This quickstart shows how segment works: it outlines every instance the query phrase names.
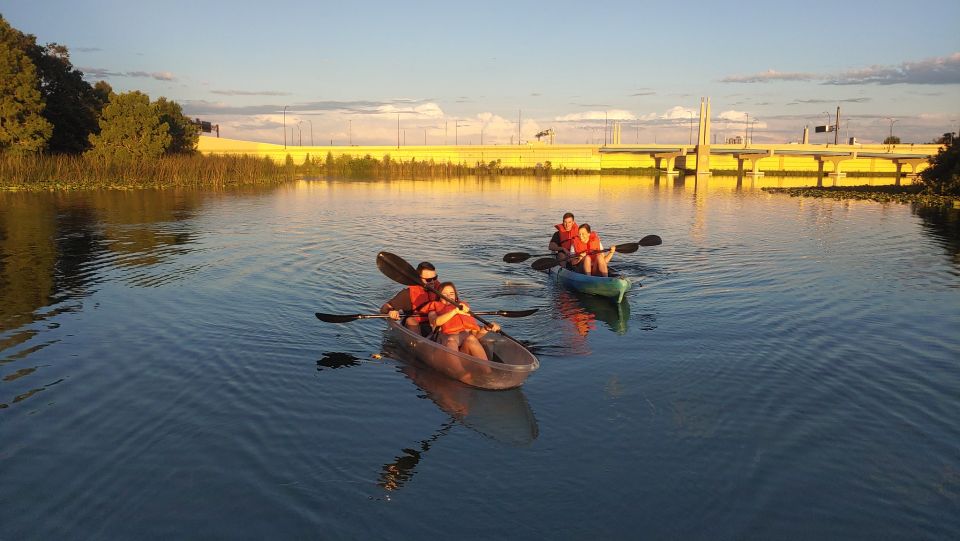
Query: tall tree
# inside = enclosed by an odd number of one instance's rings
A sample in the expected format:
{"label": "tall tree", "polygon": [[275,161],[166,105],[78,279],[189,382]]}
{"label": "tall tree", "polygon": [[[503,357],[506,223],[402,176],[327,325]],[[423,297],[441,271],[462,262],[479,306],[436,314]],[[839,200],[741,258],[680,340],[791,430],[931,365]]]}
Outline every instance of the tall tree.
{"label": "tall tree", "polygon": [[170,153],[192,153],[196,148],[199,138],[199,127],[183,114],[181,106],[176,102],[168,100],[164,97],[160,97],[152,104],[161,122],[166,124],[172,141],[165,152]]}
{"label": "tall tree", "polygon": [[10,28],[6,21],[0,18],[0,151],[37,152],[44,150],[52,132],[52,125],[42,116],[44,103],[37,87],[37,76],[35,66],[24,53],[6,39],[8,33],[3,27]]}
{"label": "tall tree", "polygon": [[53,133],[49,143],[50,152],[79,153],[89,148],[88,136],[98,130],[97,119],[102,108],[102,104],[92,86],[83,79],[83,73],[72,66],[67,48],[54,42],[43,47],[37,47],[31,58],[38,67],[40,90],[46,102],[44,115],[53,126]]}
{"label": "tall tree", "polygon": [[98,98],[92,86],[83,79],[83,73],[73,67],[70,61],[69,52],[65,46],[53,43],[42,46],[38,44],[35,36],[21,32],[11,26],[0,16],[0,39],[23,52],[36,67],[37,88],[45,104],[43,115],[53,128],[47,148],[53,152],[78,153],[89,148],[88,135],[98,130],[97,118],[105,101]]}
{"label": "tall tree", "polygon": [[89,152],[93,156],[109,159],[129,160],[134,159],[156,159],[164,153],[171,143],[171,138],[166,124],[161,121],[155,109],[151,104],[148,96],[138,91],[133,91],[113,95],[103,110],[99,121],[100,133],[88,136],[92,147]]}

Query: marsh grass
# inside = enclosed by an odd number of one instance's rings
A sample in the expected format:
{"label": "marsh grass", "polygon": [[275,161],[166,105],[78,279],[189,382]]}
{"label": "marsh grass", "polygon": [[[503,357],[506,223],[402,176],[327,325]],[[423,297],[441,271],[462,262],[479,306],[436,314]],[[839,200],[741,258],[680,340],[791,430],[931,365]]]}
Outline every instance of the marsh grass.
{"label": "marsh grass", "polygon": [[109,161],[81,155],[45,155],[0,153],[0,189],[13,190],[45,190],[115,188],[125,189],[200,186],[222,187],[231,185],[280,182],[295,178],[297,169],[277,164],[267,158],[240,156],[169,155],[156,160]]}

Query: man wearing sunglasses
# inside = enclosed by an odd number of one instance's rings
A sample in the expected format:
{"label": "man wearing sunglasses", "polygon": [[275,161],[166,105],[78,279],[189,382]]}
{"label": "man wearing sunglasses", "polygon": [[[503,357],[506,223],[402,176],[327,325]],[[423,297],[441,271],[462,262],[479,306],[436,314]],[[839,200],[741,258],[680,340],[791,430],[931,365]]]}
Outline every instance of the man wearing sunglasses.
{"label": "man wearing sunglasses", "polygon": [[[422,307],[438,299],[437,295],[425,288],[424,286],[438,287],[439,281],[435,267],[430,262],[421,262],[417,267],[417,272],[420,278],[421,285],[410,286],[400,291],[380,308],[380,313],[388,314],[391,319],[397,321],[401,320],[401,312],[411,313],[420,312]],[[429,335],[431,331],[429,322],[425,316],[407,316],[404,322],[405,326],[413,332],[418,332],[423,336]]]}

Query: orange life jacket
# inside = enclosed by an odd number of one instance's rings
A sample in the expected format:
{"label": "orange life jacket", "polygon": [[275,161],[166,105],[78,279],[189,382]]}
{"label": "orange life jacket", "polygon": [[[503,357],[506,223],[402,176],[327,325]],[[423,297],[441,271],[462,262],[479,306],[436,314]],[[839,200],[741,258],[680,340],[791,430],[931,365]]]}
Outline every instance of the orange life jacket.
{"label": "orange life jacket", "polygon": [[[592,231],[591,232],[587,243],[583,243],[578,236],[573,239],[573,249],[576,254],[580,254],[586,252],[600,250],[601,246],[600,240],[598,234]],[[598,265],[598,258],[600,254],[593,254],[589,256],[592,263],[592,273],[595,275],[599,274]]]}
{"label": "orange life jacket", "polygon": [[[440,332],[444,334],[456,334],[465,330],[478,331],[480,327],[474,318],[468,315],[457,314],[444,324],[440,326]],[[453,305],[446,304],[437,302],[430,305],[432,311],[436,311],[438,317],[455,309]],[[436,306],[438,304],[443,306]]]}
{"label": "orange life jacket", "polygon": [[570,231],[564,230],[563,224],[556,224],[555,227],[559,232],[560,244],[564,251],[569,251],[572,242],[577,236],[579,226],[574,222]]}
{"label": "orange life jacket", "polygon": [[[423,309],[429,304],[437,299],[437,295],[428,291],[423,287],[418,285],[408,287],[411,304],[413,312],[422,312],[426,313],[430,310]],[[419,323],[427,320],[419,316],[410,316],[414,322]]]}

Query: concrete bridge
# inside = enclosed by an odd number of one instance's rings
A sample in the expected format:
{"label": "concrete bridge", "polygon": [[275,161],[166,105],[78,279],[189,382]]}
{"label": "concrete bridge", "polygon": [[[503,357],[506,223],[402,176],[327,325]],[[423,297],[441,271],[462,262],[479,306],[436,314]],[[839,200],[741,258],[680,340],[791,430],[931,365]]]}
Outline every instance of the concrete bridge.
{"label": "concrete bridge", "polygon": [[[895,172],[898,185],[902,176],[913,177],[926,166],[928,158],[939,151],[941,145],[813,145],[809,144],[741,145],[710,145],[710,100],[701,100],[697,145],[556,145],[533,142],[521,145],[484,145],[432,146],[428,145],[352,146],[288,146],[201,136],[198,148],[203,154],[234,154],[265,156],[282,163],[288,157],[301,164],[308,156],[313,160],[323,160],[328,155],[361,157],[368,156],[379,160],[386,156],[397,161],[430,161],[473,166],[495,162],[503,167],[530,168],[549,165],[553,170],[597,171],[638,168],[655,170],[664,175],[694,172],[698,175],[709,175],[712,170],[737,171],[738,175],[759,177],[770,171],[789,173],[798,172],[841,178],[848,172],[886,174]],[[904,172],[904,166],[909,166],[909,172]]]}

